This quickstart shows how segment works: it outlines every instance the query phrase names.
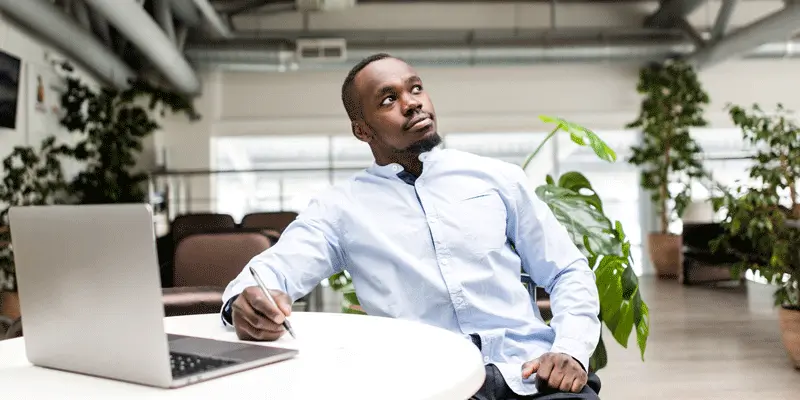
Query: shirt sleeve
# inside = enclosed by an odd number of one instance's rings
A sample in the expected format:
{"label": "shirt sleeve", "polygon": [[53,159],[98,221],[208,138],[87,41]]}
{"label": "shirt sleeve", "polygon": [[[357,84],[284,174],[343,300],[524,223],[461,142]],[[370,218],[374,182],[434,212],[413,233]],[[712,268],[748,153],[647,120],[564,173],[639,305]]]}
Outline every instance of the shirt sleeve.
{"label": "shirt sleeve", "polygon": [[510,195],[507,233],[521,259],[523,268],[537,285],[542,287],[549,293],[553,317],[550,323],[556,335],[551,351],[571,355],[588,371],[589,360],[599,341],[601,327],[599,319],[599,297],[594,273],[589,266],[586,258],[572,241],[566,229],[556,218],[548,206],[535,193],[525,173],[521,168],[514,166],[510,173]]}
{"label": "shirt sleeve", "polygon": [[343,269],[343,258],[340,243],[337,212],[329,205],[315,199],[309,205],[284,231],[276,244],[251,259],[238,275],[227,285],[222,297],[223,306],[221,312],[223,324],[230,325],[229,306],[232,299],[248,287],[258,285],[248,269],[252,266],[258,271],[260,277],[268,288],[283,291],[294,301],[306,295],[324,279]]}

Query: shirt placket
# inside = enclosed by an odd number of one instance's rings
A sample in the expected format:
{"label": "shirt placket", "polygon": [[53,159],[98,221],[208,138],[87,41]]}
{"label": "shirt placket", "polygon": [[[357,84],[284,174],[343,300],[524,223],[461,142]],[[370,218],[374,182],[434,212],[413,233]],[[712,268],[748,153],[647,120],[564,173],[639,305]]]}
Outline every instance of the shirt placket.
{"label": "shirt placket", "polygon": [[465,328],[462,323],[464,314],[467,308],[467,302],[463,294],[463,288],[455,273],[452,254],[447,244],[446,235],[435,205],[430,201],[428,201],[425,195],[426,186],[424,178],[418,178],[415,184],[416,195],[422,206],[433,241],[433,245],[438,266],[445,282],[450,298],[456,314],[457,321],[462,330]]}

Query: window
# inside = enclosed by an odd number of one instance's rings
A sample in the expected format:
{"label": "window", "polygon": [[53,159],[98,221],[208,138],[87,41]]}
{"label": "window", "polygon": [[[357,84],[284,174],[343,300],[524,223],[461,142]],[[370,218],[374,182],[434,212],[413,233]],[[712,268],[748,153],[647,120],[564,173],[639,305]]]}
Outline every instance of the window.
{"label": "window", "polygon": [[[215,160],[218,168],[242,171],[215,175],[218,212],[228,213],[239,219],[248,212],[286,210],[301,211],[311,198],[330,185],[348,179],[354,173],[372,164],[373,157],[367,145],[350,136],[257,136],[253,137],[219,137],[215,139]],[[618,162],[610,163],[599,159],[590,148],[578,146],[570,140],[568,135],[560,133],[543,146],[526,170],[532,185],[537,186],[544,183],[546,175],[575,170],[581,172],[588,178],[603,201],[606,213],[612,220],[621,222],[631,243],[636,273],[641,275],[641,225],[639,211],[638,171],[625,162],[629,148],[639,139],[635,132],[597,132],[618,154]],[[547,136],[546,132],[489,132],[485,133],[451,133],[442,138],[444,147],[465,151],[521,165],[530,153],[536,149]]]}

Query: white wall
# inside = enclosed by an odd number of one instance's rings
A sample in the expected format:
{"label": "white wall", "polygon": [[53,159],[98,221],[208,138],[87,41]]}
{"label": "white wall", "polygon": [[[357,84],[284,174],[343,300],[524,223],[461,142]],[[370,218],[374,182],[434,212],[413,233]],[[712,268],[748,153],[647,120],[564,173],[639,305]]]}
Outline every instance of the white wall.
{"label": "white wall", "polygon": [[[636,92],[637,66],[622,64],[564,64],[498,68],[466,68],[418,69],[436,108],[441,132],[540,131],[547,129],[538,119],[539,114],[555,114],[597,130],[617,130],[636,118],[640,99]],[[331,134],[350,135],[349,124],[340,101],[340,86],[347,71],[269,73],[217,72],[203,73],[205,94],[196,105],[204,120],[189,124],[183,117],[171,118],[165,126],[162,143],[169,151],[169,169],[213,169],[212,161],[211,137],[233,135],[280,135]],[[712,100],[707,116],[713,127],[732,127],[724,108],[729,103],[748,105],[756,102],[768,108],[781,101],[787,107],[800,111],[800,75],[800,60],[731,61],[701,72],[700,77]],[[211,198],[211,187],[208,179],[195,178],[191,186],[193,198]]]}
{"label": "white wall", "polygon": [[[52,60],[62,60],[66,58],[0,14],[0,49],[21,59],[20,84],[18,96],[16,130],[0,128],[0,159],[5,158],[15,146],[31,146],[37,149],[43,138],[54,134],[58,140],[67,143],[75,143],[74,138],[59,124],[60,92],[61,83],[51,63]],[[44,84],[45,96],[43,106],[37,104],[36,94],[37,90],[36,76],[41,76]],[[95,85],[97,81],[90,75],[76,66],[76,75],[86,80],[88,84]],[[79,165],[75,162],[66,162],[64,167],[68,177],[78,171]],[[0,173],[2,173],[2,165],[0,165]]]}

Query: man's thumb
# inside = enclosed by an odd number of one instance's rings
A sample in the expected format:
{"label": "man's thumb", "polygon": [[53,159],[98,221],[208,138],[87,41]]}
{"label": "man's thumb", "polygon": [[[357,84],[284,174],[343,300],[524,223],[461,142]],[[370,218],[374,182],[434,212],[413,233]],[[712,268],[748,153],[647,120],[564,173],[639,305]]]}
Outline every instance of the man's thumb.
{"label": "man's thumb", "polygon": [[272,294],[279,308],[285,316],[290,316],[292,309],[291,303],[291,299],[286,293],[280,292],[278,293],[272,292]]}
{"label": "man's thumb", "polygon": [[527,379],[528,378],[533,374],[539,370],[540,364],[539,360],[537,359],[538,360],[533,360],[525,363],[523,366],[522,371],[522,375],[523,379]]}

